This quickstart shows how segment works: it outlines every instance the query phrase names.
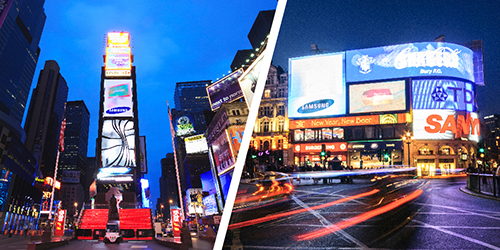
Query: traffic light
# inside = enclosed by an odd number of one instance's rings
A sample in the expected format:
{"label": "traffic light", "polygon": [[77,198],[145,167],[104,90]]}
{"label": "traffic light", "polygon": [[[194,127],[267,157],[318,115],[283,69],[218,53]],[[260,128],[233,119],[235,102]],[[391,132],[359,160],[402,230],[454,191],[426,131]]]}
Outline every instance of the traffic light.
{"label": "traffic light", "polygon": [[389,160],[389,154],[386,149],[385,151],[384,149],[384,155],[383,155],[385,163],[386,162],[390,161]]}
{"label": "traffic light", "polygon": [[485,151],[484,148],[479,148],[479,152],[482,153],[486,152]]}
{"label": "traffic light", "polygon": [[324,157],[326,154],[326,145],[324,144],[322,144],[322,150],[320,154],[321,157]]}

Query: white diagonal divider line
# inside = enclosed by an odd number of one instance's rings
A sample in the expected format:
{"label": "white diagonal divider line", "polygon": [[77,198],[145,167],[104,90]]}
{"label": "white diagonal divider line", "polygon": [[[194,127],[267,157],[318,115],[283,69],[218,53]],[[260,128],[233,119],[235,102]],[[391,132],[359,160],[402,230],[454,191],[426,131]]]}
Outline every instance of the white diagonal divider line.
{"label": "white diagonal divider line", "polygon": [[421,203],[417,203],[415,204],[427,206],[431,206],[445,208],[461,212],[465,213],[467,215],[475,215],[484,217],[492,219],[500,220],[500,218],[498,217],[488,215],[479,213],[477,213],[470,211],[460,209],[453,207],[440,205]]}
{"label": "white diagonal divider line", "polygon": [[434,226],[415,219],[412,220],[417,223],[418,223],[427,227],[429,227],[439,231],[453,236],[458,237],[471,242],[487,247],[491,249],[500,250],[500,247],[492,245],[482,241],[463,235],[441,228],[443,227],[438,226]]}
{"label": "white diagonal divider line", "polygon": [[[299,199],[292,195],[292,199],[300,206],[307,210],[313,215],[318,218],[323,225],[325,227],[332,226],[333,224],[327,220],[318,212],[312,209],[306,204],[304,203]],[[343,230],[339,230],[334,233],[336,234],[340,234],[349,240],[357,245],[362,248],[368,248],[368,247],[358,240]]]}

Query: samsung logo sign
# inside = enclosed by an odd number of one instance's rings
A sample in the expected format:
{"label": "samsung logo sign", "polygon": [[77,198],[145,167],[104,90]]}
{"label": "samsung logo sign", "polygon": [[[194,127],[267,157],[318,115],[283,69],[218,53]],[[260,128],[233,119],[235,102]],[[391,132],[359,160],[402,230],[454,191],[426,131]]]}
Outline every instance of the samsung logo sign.
{"label": "samsung logo sign", "polygon": [[109,114],[119,114],[127,112],[131,110],[131,108],[129,107],[116,107],[106,110],[106,113]]}
{"label": "samsung logo sign", "polygon": [[329,108],[334,102],[334,100],[330,99],[323,99],[321,100],[314,101],[303,105],[296,111],[299,113],[311,113],[323,110]]}

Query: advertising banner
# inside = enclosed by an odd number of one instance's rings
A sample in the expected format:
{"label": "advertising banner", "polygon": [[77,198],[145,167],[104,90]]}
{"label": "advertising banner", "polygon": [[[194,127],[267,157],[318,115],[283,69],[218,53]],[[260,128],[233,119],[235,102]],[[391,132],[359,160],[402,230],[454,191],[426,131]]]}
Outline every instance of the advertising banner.
{"label": "advertising banner", "polygon": [[213,142],[212,146],[218,175],[221,175],[233,166],[235,162],[234,163],[234,158],[228,141],[226,132],[224,132]]}
{"label": "advertising banner", "polygon": [[175,119],[175,123],[174,126],[176,133],[177,136],[185,136],[193,134],[196,132],[194,125],[194,120],[192,116],[188,115],[184,115]]}
{"label": "advertising banner", "polygon": [[473,54],[471,50],[467,47],[455,44],[438,42],[423,42],[421,43],[412,43],[348,51],[346,53],[346,81],[350,82],[379,80],[383,79],[415,77],[443,76],[459,78],[474,82]]}
{"label": "advertising banner", "polygon": [[332,54],[324,54],[320,55],[289,59],[289,72],[288,113],[289,118],[305,118],[322,117],[342,115],[346,115],[346,90],[344,74],[344,53],[336,53]]}
{"label": "advertising banner", "polygon": [[239,149],[240,149],[240,145],[242,140],[245,127],[245,125],[233,125],[228,128],[227,131],[231,143],[230,144],[234,157],[235,159],[238,155]]}
{"label": "advertising banner", "polygon": [[375,83],[357,84],[349,85],[349,114],[377,112],[396,111],[406,110],[406,85],[404,80]]}
{"label": "advertising banner", "polygon": [[414,119],[413,123],[414,139],[444,140],[448,140],[456,138],[465,138],[472,141],[478,142],[480,134],[480,121],[477,113],[471,112],[472,113],[460,112],[453,110],[429,109],[431,110],[413,110]]}
{"label": "advertising banner", "polygon": [[409,122],[408,113],[399,113],[397,114],[369,115],[365,116],[340,117],[336,118],[309,119],[305,120],[289,120],[289,129],[291,130],[295,129],[314,128],[334,127],[355,126],[369,125],[386,124],[404,123]]}
{"label": "advertising banner", "polygon": [[55,230],[54,235],[57,236],[62,236],[64,235],[64,231],[66,214],[66,210],[60,209],[59,209],[57,213],[56,219],[55,222]]}
{"label": "advertising banner", "polygon": [[206,88],[210,103],[212,111],[218,109],[222,103],[229,103],[242,97],[243,97],[243,93],[240,86],[238,82],[238,78],[243,74],[243,68],[233,72],[227,76],[218,81],[211,85]]}
{"label": "advertising banner", "polygon": [[207,141],[203,134],[192,136],[184,138],[185,143],[186,153],[187,154],[194,154],[207,153],[208,151],[208,146]]}
{"label": "advertising banner", "polygon": [[181,228],[182,224],[181,226],[182,221],[181,218],[181,213],[180,209],[171,209],[171,219],[174,238],[175,239],[178,241],[180,240]]}
{"label": "advertising banner", "polygon": [[132,88],[132,80],[129,79],[125,80],[110,80],[106,79],[104,82],[104,110],[103,117],[133,117],[133,111]]}
{"label": "advertising banner", "polygon": [[208,216],[219,213],[218,212],[218,209],[216,200],[215,193],[214,193],[203,198],[203,202],[205,211],[205,215]]}
{"label": "advertising banner", "polygon": [[262,68],[262,62],[264,57],[265,51],[262,51],[261,53],[247,69],[238,79],[239,84],[241,89],[243,93],[248,107],[251,108],[252,100],[254,95],[257,82],[260,72]]}
{"label": "advertising banner", "polygon": [[106,50],[105,71],[106,77],[113,76],[130,76],[132,67],[131,62],[131,48],[111,48],[107,47]]}
{"label": "advertising banner", "polygon": [[326,151],[335,152],[343,152],[347,151],[347,143],[345,142],[334,142],[332,143],[320,143],[294,144],[294,152],[297,153],[320,153],[322,150],[322,144],[325,144]]}
{"label": "advertising banner", "polygon": [[471,83],[453,80],[429,79],[424,80],[412,80],[412,102],[413,109],[444,109],[468,111],[471,112],[476,110],[476,94],[474,90],[474,85]]}
{"label": "advertising banner", "polygon": [[136,167],[135,148],[135,143],[134,122],[130,120],[106,120],[103,122],[101,151],[102,165],[104,167]]}

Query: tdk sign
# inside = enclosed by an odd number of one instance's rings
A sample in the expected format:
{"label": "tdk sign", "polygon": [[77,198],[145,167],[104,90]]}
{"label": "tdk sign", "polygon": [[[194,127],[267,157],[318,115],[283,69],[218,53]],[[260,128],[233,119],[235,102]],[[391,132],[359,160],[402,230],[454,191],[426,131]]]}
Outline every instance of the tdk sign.
{"label": "tdk sign", "polygon": [[106,113],[111,115],[124,113],[129,111],[132,109],[129,107],[116,107],[106,110]]}
{"label": "tdk sign", "polygon": [[329,108],[334,102],[334,100],[330,99],[323,99],[321,100],[314,101],[303,105],[296,111],[299,113],[311,113],[323,110]]}

